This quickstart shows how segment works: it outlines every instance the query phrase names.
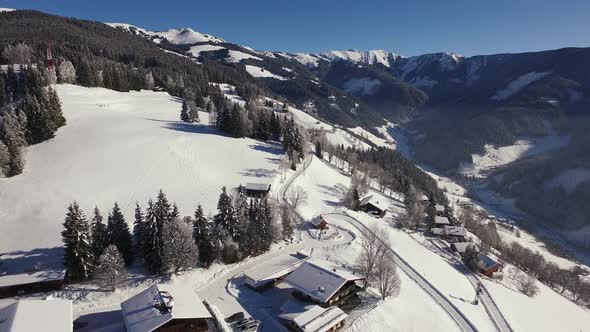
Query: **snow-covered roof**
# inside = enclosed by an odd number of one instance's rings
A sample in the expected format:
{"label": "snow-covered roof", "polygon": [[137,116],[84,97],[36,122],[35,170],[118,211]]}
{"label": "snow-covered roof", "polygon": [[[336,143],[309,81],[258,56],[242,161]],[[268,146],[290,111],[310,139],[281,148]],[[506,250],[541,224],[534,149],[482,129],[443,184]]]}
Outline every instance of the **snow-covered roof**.
{"label": "snow-covered roof", "polygon": [[48,281],[63,280],[65,276],[66,271],[61,260],[50,260],[42,254],[37,255],[29,254],[24,255],[7,253],[0,257],[0,287],[5,287],[17,285],[29,284]]}
{"label": "snow-covered roof", "polygon": [[464,227],[456,226],[445,226],[444,228],[446,235],[455,236],[465,236],[467,235],[466,230]]}
{"label": "snow-covered roof", "polygon": [[484,254],[480,254],[479,256],[478,263],[478,267],[480,267],[482,269],[486,270],[498,264],[497,263],[497,262],[488,256]]}
{"label": "snow-covered roof", "polygon": [[268,282],[281,277],[291,272],[300,266],[308,257],[308,255],[298,252],[296,254],[284,255],[274,258],[244,272],[244,275],[248,284],[253,287],[257,287],[265,284]]}
{"label": "snow-covered roof", "polygon": [[268,191],[270,188],[270,184],[266,183],[246,183],[246,185],[244,187],[245,190],[264,191]]}
{"label": "snow-covered roof", "polygon": [[[146,332],[153,331],[159,327],[175,319],[197,319],[201,318],[206,319],[212,317],[200,298],[195,293],[192,289],[186,287],[158,284],[160,285],[154,285],[125,301],[121,304],[122,312],[127,330],[129,332]],[[173,301],[173,306],[171,311],[161,311],[155,307],[156,302],[166,303],[166,301]],[[165,292],[169,294],[172,299],[168,299]]]}
{"label": "snow-covered roof", "polygon": [[444,229],[442,228],[432,228],[431,231],[434,235],[444,235],[445,233]]}
{"label": "snow-covered roof", "polygon": [[455,250],[460,253],[464,253],[469,245],[473,245],[473,243],[463,242],[457,242],[452,244],[453,247],[454,245]]}
{"label": "snow-covered roof", "polygon": [[380,200],[376,197],[372,195],[371,195],[364,198],[359,202],[361,206],[365,205],[369,203],[374,206],[383,211],[386,211],[388,206],[384,200]]}
{"label": "snow-covered roof", "polygon": [[447,217],[435,216],[434,224],[435,223],[437,225],[450,225],[450,222],[448,218]]}
{"label": "snow-covered roof", "polygon": [[324,308],[317,305],[306,305],[297,301],[290,300],[281,307],[282,314],[279,315],[279,318],[292,321],[304,332],[321,332],[328,331],[349,316],[339,308],[335,307]]}
{"label": "snow-covered roof", "polygon": [[445,207],[441,205],[437,204],[435,206],[435,211],[438,212],[443,212],[445,211]]}
{"label": "snow-covered roof", "polygon": [[18,332],[41,331],[54,331],[65,332],[73,330],[72,301],[67,300],[21,300],[0,309],[0,332]]}
{"label": "snow-covered roof", "polygon": [[305,294],[322,302],[326,302],[342,287],[349,281],[364,279],[364,276],[356,275],[348,271],[330,266],[325,262],[313,261],[315,262],[306,261],[291,273],[285,280],[288,284]]}

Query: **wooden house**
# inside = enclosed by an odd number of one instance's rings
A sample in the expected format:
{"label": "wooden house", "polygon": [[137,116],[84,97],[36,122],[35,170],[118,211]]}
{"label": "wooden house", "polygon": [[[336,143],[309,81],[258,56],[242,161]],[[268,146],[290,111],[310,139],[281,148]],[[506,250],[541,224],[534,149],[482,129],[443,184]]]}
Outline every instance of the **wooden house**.
{"label": "wooden house", "polygon": [[359,206],[360,210],[373,215],[380,218],[386,215],[387,205],[385,201],[381,199],[381,200],[372,195],[364,198],[360,201]]}
{"label": "wooden house", "polygon": [[265,196],[267,196],[270,191],[271,187],[271,185],[267,183],[248,183],[244,186],[240,186],[240,192],[249,197],[256,198],[261,198]]}

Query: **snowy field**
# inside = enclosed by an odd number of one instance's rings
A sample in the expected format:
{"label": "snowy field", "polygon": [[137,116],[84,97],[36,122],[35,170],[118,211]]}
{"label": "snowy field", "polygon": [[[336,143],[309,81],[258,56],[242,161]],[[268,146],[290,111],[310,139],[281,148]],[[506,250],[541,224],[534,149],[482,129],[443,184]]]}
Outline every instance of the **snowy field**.
{"label": "snowy field", "polygon": [[[96,204],[105,215],[115,201],[119,203],[129,224],[133,223],[133,209],[136,201],[145,208],[148,199],[162,189],[167,193],[169,199],[178,203],[182,215],[192,215],[197,203],[201,203],[206,213],[215,211],[221,187],[233,188],[244,182],[264,182],[273,183],[276,179],[278,164],[282,151],[281,147],[249,139],[236,139],[224,136],[208,125],[187,124],[179,122],[180,102],[166,93],[146,91],[123,93],[97,88],[86,88],[70,85],[60,85],[56,87],[63,104],[63,111],[68,123],[59,130],[55,139],[27,148],[25,173],[12,178],[0,179],[0,221],[2,228],[0,235],[0,252],[50,248],[62,245],[60,235],[67,205],[76,199],[88,216]],[[201,123],[208,124],[207,113],[200,113]],[[26,235],[27,241],[21,241]]]}

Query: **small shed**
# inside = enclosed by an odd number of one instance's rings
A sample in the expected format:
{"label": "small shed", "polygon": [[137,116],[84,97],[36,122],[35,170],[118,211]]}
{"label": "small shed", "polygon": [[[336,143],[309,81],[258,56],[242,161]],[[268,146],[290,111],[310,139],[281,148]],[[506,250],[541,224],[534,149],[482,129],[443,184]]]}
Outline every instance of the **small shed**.
{"label": "small shed", "polygon": [[326,308],[316,305],[307,305],[298,301],[289,300],[280,308],[282,313],[279,316],[292,331],[305,332],[317,332],[334,331],[340,328],[344,325],[344,320],[349,316],[339,308],[334,306]]}
{"label": "small shed", "polygon": [[73,331],[72,301],[67,300],[21,300],[0,309],[0,332],[18,332],[41,331],[50,331],[69,332]]}
{"label": "small shed", "polygon": [[261,198],[265,196],[270,192],[271,186],[270,184],[266,183],[246,183],[246,185],[242,186],[240,186],[240,191],[245,195],[249,197],[256,198]]}
{"label": "small shed", "polygon": [[127,332],[163,331],[184,332],[182,331],[200,332],[204,332],[208,331],[212,316],[202,301],[192,289],[184,287],[158,284],[160,285],[154,285],[125,301],[121,304],[122,312]]}
{"label": "small shed", "polygon": [[494,273],[498,271],[500,266],[497,262],[488,256],[480,253],[477,264],[479,268],[481,273],[489,277],[492,277]]}
{"label": "small shed", "polygon": [[318,216],[320,217],[314,218],[310,221],[310,222],[315,229],[327,229],[329,228],[328,223],[326,219],[323,215]]}
{"label": "small shed", "polygon": [[382,199],[380,199],[372,195],[371,195],[364,198],[360,201],[359,206],[360,210],[373,215],[377,217],[382,217],[386,214],[387,206],[386,202]]}

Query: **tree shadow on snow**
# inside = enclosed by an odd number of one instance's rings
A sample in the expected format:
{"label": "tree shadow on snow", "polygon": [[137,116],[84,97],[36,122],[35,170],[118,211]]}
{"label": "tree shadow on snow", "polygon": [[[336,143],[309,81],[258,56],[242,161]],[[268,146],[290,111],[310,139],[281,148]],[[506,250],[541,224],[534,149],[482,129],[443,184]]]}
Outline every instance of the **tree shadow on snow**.
{"label": "tree shadow on snow", "polygon": [[250,144],[249,147],[255,150],[264,152],[277,155],[281,155],[283,154],[283,150],[281,145],[277,143],[261,142],[259,142],[255,144]]}
{"label": "tree shadow on snow", "polygon": [[38,248],[27,251],[21,251],[5,252],[0,255],[0,277],[8,275],[27,273],[31,274],[35,273],[41,277],[50,279],[63,277],[63,247],[54,247],[52,248]]}
{"label": "tree shadow on snow", "polygon": [[243,170],[239,173],[243,176],[248,177],[255,177],[260,178],[267,177],[265,178],[272,177],[277,174],[276,170],[272,170],[263,168],[250,168],[248,169]]}

